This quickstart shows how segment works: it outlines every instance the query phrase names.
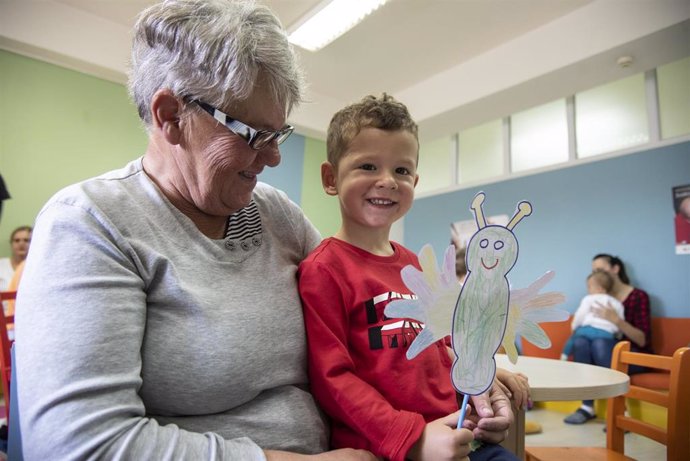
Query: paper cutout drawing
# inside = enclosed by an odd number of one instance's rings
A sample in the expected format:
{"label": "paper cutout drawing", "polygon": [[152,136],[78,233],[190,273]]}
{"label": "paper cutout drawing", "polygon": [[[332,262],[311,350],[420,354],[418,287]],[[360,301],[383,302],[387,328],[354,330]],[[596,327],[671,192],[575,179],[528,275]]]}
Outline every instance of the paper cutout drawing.
{"label": "paper cutout drawing", "polygon": [[420,271],[411,265],[402,269],[401,276],[405,284],[416,295],[416,299],[392,301],[385,309],[385,316],[411,318],[424,323],[424,328],[407,350],[407,358],[412,359],[428,346],[450,334],[456,358],[450,375],[456,390],[467,395],[481,394],[492,385],[496,369],[494,355],[502,343],[512,363],[517,361],[517,351],[514,344],[515,336],[519,334],[543,349],[550,347],[550,341],[538,322],[567,320],[568,311],[552,307],[565,301],[565,297],[560,293],[550,292],[539,294],[540,290],[553,278],[554,272],[547,272],[525,289],[511,290],[506,276],[515,264],[518,256],[518,242],[512,230],[523,218],[531,213],[531,205],[524,201],[519,203],[515,214],[506,226],[486,225],[482,208],[485,195],[482,191],[475,196],[470,209],[474,212],[478,230],[469,241],[466,257],[468,276],[462,288],[455,279],[455,252],[452,245],[446,249],[440,272],[431,245],[425,245],[419,253]]}
{"label": "paper cutout drawing", "polygon": [[468,274],[455,307],[452,329],[452,344],[456,356],[452,370],[452,379],[456,389],[466,394],[475,395],[485,392],[492,384],[496,370],[494,355],[502,343],[508,318],[510,288],[506,276],[517,261],[518,253],[518,243],[512,230],[522,218],[531,214],[532,208],[528,202],[520,202],[516,213],[506,227],[495,225],[487,225],[483,213],[482,204],[486,196],[480,192],[474,198],[471,208],[474,212],[478,230],[469,241],[466,258]]}

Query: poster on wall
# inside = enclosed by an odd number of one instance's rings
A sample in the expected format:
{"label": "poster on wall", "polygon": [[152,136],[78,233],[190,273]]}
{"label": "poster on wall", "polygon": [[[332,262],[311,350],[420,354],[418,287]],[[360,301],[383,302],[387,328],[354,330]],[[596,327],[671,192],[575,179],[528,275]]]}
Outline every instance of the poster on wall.
{"label": "poster on wall", "polygon": [[[464,220],[451,223],[451,241],[455,247],[456,253],[456,273],[460,282],[464,283],[467,272],[466,261],[466,251],[469,241],[476,232],[476,220]],[[496,215],[485,218],[488,225],[494,225],[506,227],[509,221],[509,215]]]}
{"label": "poster on wall", "polygon": [[[451,223],[451,240],[457,249],[462,249],[467,247],[469,241],[476,232],[476,221],[471,219]],[[490,216],[485,218],[488,225],[496,225],[505,227],[509,221],[509,216],[505,214],[501,215]]]}
{"label": "poster on wall", "polygon": [[675,228],[676,254],[690,255],[690,184],[687,185],[672,187],[674,209],[675,213],[674,222]]}

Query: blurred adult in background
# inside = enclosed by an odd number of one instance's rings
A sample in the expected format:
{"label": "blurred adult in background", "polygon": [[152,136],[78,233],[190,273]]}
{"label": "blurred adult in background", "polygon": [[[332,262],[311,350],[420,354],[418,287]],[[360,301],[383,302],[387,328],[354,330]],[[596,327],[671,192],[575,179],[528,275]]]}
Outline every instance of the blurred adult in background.
{"label": "blurred adult in background", "polygon": [[285,194],[256,180],[264,168],[280,164],[279,144],[293,131],[285,122],[289,111],[301,100],[302,78],[278,18],[263,6],[233,0],[170,0],[143,11],[135,25],[129,88],[150,137],[145,155],[120,169],[69,187],[57,193],[40,211],[17,302],[16,363],[23,444],[26,459],[79,459],[300,460],[312,453],[315,460],[374,460],[370,453],[352,449],[323,453],[328,447],[326,426],[308,390],[304,325],[295,277],[298,264],[320,241],[319,233]]}
{"label": "blurred adult in background", "polygon": [[32,237],[33,230],[31,226],[21,226],[13,230],[9,238],[11,255],[5,258],[0,258],[0,291],[7,291],[10,281],[19,267],[25,260],[27,256]]}
{"label": "blurred adult in background", "polygon": [[[573,339],[572,355],[575,362],[591,364],[610,368],[613,349],[618,341],[626,340],[631,342],[631,351],[653,353],[651,347],[651,311],[648,293],[631,285],[622,260],[616,256],[605,254],[597,254],[592,260],[592,271],[606,271],[613,279],[613,285],[609,294],[621,302],[624,308],[624,317],[619,316],[614,306],[609,303],[599,305],[591,310],[593,314],[612,323],[620,330],[621,334],[615,338],[595,338],[577,337]],[[592,400],[585,400],[578,410],[565,418],[565,422],[569,424],[582,424],[596,417]],[[630,366],[628,373],[633,374],[643,372],[645,368],[638,366]]]}

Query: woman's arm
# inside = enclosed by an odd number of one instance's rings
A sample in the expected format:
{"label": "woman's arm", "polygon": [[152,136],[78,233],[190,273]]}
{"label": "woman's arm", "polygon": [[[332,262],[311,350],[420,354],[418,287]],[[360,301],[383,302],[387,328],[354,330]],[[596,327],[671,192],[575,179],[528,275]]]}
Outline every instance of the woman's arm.
{"label": "woman's arm", "polygon": [[[249,439],[224,440],[219,434],[187,432],[174,425],[162,425],[149,416],[140,395],[142,385],[142,343],[147,323],[147,288],[125,239],[109,226],[108,219],[94,211],[94,206],[84,207],[69,203],[53,203],[43,210],[38,219],[17,305],[17,355],[18,391],[25,458],[30,459],[197,459],[201,460],[246,459],[263,460],[263,451]],[[132,219],[139,219],[138,215],[132,210]]]}
{"label": "woman's arm", "polygon": [[609,303],[605,304],[599,305],[593,307],[593,312],[598,316],[615,324],[623,334],[640,347],[644,347],[646,343],[646,337],[645,332],[633,325],[617,314],[615,308]]}
{"label": "woman's arm", "polygon": [[623,319],[617,316],[618,321],[616,324],[623,334],[640,347],[644,347],[646,344],[646,340],[645,333],[641,330],[637,328]]}
{"label": "woman's arm", "polygon": [[377,461],[378,459],[368,451],[351,449],[340,449],[316,455],[304,455],[281,451],[269,450],[265,450],[266,461]]}

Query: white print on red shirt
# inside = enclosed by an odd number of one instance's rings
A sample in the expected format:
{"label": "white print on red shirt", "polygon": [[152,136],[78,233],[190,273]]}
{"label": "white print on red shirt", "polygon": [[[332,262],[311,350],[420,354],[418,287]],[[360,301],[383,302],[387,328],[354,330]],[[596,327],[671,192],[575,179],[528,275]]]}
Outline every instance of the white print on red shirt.
{"label": "white print on red shirt", "polygon": [[371,350],[377,350],[387,348],[397,348],[401,347],[407,349],[424,327],[422,323],[409,319],[391,319],[385,316],[383,312],[385,305],[379,305],[383,303],[387,304],[390,301],[396,299],[416,299],[416,296],[411,294],[402,294],[394,292],[385,292],[385,293],[375,296],[364,303],[367,317],[367,322],[371,325],[376,325],[369,328],[369,345]]}

